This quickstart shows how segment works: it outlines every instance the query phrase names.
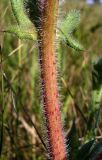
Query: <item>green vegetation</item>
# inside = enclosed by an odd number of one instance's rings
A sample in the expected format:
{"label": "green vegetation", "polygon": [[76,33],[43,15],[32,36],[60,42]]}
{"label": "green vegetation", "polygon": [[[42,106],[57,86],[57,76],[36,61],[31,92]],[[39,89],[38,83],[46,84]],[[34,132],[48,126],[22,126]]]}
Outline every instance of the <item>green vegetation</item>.
{"label": "green vegetation", "polygon": [[[19,20],[15,21],[15,17],[12,13],[11,6],[8,0],[0,0],[0,18],[1,20],[0,25],[1,35],[0,44],[1,48],[0,53],[0,114],[0,159],[3,160],[9,159],[26,160],[30,159],[33,160],[43,160],[47,153],[45,145],[46,138],[43,129],[41,103],[41,92],[39,76],[38,53],[37,43],[29,40],[24,40],[26,38],[28,39],[32,39],[32,25],[24,26]],[[78,29],[76,31],[72,26],[73,36],[85,47],[85,51],[81,51],[81,52],[73,50],[67,45],[66,40],[63,38],[60,43],[57,52],[57,54],[60,70],[59,78],[61,89],[60,89],[62,105],[62,114],[64,121],[66,135],[69,139],[67,143],[71,151],[69,155],[72,160],[81,160],[83,155],[83,160],[88,160],[94,156],[94,159],[98,159],[95,153],[101,153],[97,156],[101,156],[102,146],[102,125],[101,96],[102,72],[100,68],[102,67],[101,61],[96,60],[101,57],[102,47],[102,24],[101,13],[102,7],[97,5],[95,6],[86,6],[84,2],[79,3],[67,2],[60,9],[63,13],[60,18],[65,17],[70,10],[78,9],[81,13],[81,21]],[[12,25],[16,35],[22,39],[21,41],[14,35],[12,35],[9,29]],[[65,34],[70,33],[70,29],[66,28]],[[21,28],[15,28],[17,21]],[[80,149],[80,146],[86,143],[86,145]],[[100,143],[94,147],[96,141]],[[26,37],[25,31],[29,32]],[[8,31],[9,33],[5,33],[2,31]],[[71,47],[75,48],[77,46],[73,47],[73,41]],[[21,36],[21,29],[23,34]],[[63,24],[62,26],[62,32],[63,30]],[[95,147],[98,147],[97,151]]]}

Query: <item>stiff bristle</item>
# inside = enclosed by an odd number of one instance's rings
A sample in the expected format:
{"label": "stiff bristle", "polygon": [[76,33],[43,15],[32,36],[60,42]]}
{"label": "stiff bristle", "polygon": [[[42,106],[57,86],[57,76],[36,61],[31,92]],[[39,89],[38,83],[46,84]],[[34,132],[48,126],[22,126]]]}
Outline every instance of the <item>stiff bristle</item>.
{"label": "stiff bristle", "polygon": [[31,21],[35,26],[38,30],[42,20],[41,16],[42,16],[45,4],[45,0],[39,1],[41,0],[24,0],[24,5],[25,11]]}

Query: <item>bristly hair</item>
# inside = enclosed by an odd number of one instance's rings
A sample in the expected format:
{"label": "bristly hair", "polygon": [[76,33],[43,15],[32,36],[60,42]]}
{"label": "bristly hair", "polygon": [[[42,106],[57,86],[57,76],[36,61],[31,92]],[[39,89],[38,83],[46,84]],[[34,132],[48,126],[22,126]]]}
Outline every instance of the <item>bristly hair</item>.
{"label": "bristly hair", "polygon": [[45,0],[24,0],[24,6],[26,13],[31,21],[35,26],[37,29],[38,29],[40,25],[42,20],[42,16],[45,4]]}

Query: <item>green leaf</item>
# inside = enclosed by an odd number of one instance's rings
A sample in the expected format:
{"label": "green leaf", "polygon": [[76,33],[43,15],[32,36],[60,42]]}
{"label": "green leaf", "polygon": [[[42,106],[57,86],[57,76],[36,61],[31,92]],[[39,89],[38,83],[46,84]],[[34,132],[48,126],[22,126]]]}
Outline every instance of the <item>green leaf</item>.
{"label": "green leaf", "polygon": [[[24,5],[24,1],[26,0],[11,0],[11,2],[12,10],[18,24],[19,25],[15,26],[7,27],[9,28],[3,31],[6,32],[16,35],[18,38],[23,39],[27,39],[35,41],[37,40],[37,36],[35,31],[34,28],[33,24],[32,23],[27,16],[25,12]],[[33,31],[32,29],[33,27]]]}
{"label": "green leaf", "polygon": [[11,26],[13,27],[9,27],[9,28],[3,32],[7,32],[15,35],[19,38],[22,39],[27,39],[35,41],[37,40],[37,36],[34,32],[33,30],[33,32],[28,30],[26,30],[18,26]]}
{"label": "green leaf", "polygon": [[32,25],[32,24],[28,18],[24,10],[24,0],[11,0],[11,4],[13,12],[14,15],[18,24],[19,25],[27,27],[31,25]]}
{"label": "green leaf", "polygon": [[74,11],[70,11],[66,17],[64,21],[59,29],[60,33],[60,36],[59,36],[61,40],[64,40],[67,45],[72,48],[76,50],[77,51],[83,51],[84,49],[84,48],[77,40],[76,41],[72,35],[72,32],[78,27],[80,20],[80,12],[76,10],[72,10]]}
{"label": "green leaf", "polygon": [[60,28],[65,35],[72,33],[78,26],[80,22],[80,11],[76,10],[73,10],[69,12],[65,18]]}
{"label": "green leaf", "polygon": [[83,51],[84,49],[84,47],[76,40],[75,40],[73,36],[67,36],[65,40],[67,45],[72,48],[76,50],[77,51]]}

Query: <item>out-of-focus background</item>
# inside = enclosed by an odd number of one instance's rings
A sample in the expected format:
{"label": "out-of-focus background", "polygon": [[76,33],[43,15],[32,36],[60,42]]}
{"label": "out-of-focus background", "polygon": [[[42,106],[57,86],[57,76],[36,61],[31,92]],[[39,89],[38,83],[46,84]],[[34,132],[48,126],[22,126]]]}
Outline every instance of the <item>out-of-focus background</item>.
{"label": "out-of-focus background", "polygon": [[[0,32],[0,100],[0,152],[1,160],[43,160],[46,154],[45,150],[37,132],[39,133],[44,141],[46,141],[46,137],[44,137],[44,131],[42,115],[41,92],[39,74],[38,55],[37,44],[27,40],[20,40],[15,36],[8,33]],[[91,105],[92,99],[92,64],[96,62],[102,55],[102,2],[97,1],[71,0],[73,1],[68,0],[64,1],[64,0],[60,2],[59,16],[63,21],[63,17],[71,10],[75,9],[80,10],[81,16],[81,21],[79,26],[77,30],[73,34],[85,48],[85,51],[81,52],[75,51],[67,46],[63,41],[60,43],[60,47],[58,55],[57,55],[59,63],[59,84],[60,88],[62,116],[64,121],[64,126],[66,134],[68,133],[72,125],[73,119],[75,120],[79,143],[82,144],[92,139],[94,134],[91,129],[94,128],[95,120],[94,114],[97,108],[93,105]],[[12,12],[10,2],[6,0],[0,0],[0,31],[7,29],[10,25],[16,24],[14,16]],[[96,132],[96,137],[98,141],[102,138],[102,119],[100,118],[98,124]],[[35,127],[36,125],[37,131],[36,133]],[[85,129],[89,127],[90,129]],[[100,117],[102,116],[100,113]]]}

